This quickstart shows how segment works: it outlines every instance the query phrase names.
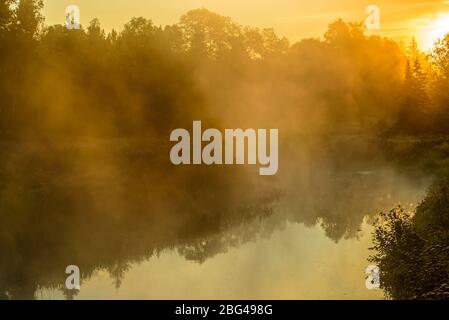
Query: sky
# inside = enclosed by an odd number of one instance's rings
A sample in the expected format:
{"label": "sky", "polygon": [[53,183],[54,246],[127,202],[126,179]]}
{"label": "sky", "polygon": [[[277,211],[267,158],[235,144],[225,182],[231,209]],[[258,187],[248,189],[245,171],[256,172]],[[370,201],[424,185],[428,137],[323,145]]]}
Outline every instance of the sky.
{"label": "sky", "polygon": [[116,29],[120,30],[132,17],[141,16],[148,18],[158,25],[172,24],[178,22],[181,15],[192,9],[199,8],[205,8],[223,15],[228,16],[240,24],[258,27],[273,27],[278,35],[287,37],[290,41],[295,42],[305,38],[322,36],[326,30],[328,24],[339,18],[349,21],[364,21],[367,16],[366,10],[369,5],[377,5],[380,10],[380,30],[370,32],[386,36],[398,40],[408,41],[414,36],[422,50],[428,50],[435,39],[449,32],[449,1],[431,0],[337,0],[187,0],[44,0],[44,13],[47,25],[65,23],[65,8],[72,3],[80,7],[81,17],[81,23],[85,25],[94,18],[98,18],[106,30]]}

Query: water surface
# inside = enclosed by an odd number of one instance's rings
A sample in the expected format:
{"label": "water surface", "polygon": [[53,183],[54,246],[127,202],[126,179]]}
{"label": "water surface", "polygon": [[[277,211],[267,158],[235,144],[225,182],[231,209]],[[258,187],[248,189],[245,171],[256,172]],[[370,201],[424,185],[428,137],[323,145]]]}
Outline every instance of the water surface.
{"label": "water surface", "polygon": [[[2,225],[0,229],[0,292],[4,298],[21,299],[35,298],[46,299],[74,298],[81,299],[381,299],[382,292],[365,288],[365,270],[371,244],[372,221],[377,213],[399,204],[411,209],[422,199],[428,183],[427,179],[412,179],[378,158],[349,155],[351,162],[326,150],[305,147],[299,152],[290,152],[282,160],[279,174],[274,177],[262,177],[257,174],[257,168],[244,166],[238,167],[174,167],[167,163],[166,154],[148,146],[153,142],[141,141],[131,144],[118,141],[86,141],[78,145],[66,144],[42,146],[27,145],[11,146],[3,160],[1,206]],[[82,273],[81,292],[64,290],[65,268],[69,265],[78,265]]]}

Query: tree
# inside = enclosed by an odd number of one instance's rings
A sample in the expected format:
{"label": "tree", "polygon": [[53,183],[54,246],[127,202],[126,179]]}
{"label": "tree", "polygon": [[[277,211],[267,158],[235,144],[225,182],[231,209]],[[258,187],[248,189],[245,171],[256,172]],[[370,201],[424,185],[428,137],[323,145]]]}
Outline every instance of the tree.
{"label": "tree", "polygon": [[433,85],[434,89],[434,98],[436,105],[436,109],[437,119],[436,124],[441,132],[445,133],[449,132],[448,126],[449,120],[449,33],[441,39],[437,40],[434,47],[429,56],[431,64],[434,68],[436,74]]}
{"label": "tree", "polygon": [[243,39],[241,27],[234,23],[229,17],[225,17],[209,11],[206,9],[197,9],[190,11],[181,17],[180,24],[184,34],[184,38],[188,48],[193,56],[204,57],[215,59],[227,54],[236,46],[240,44]]}
{"label": "tree", "polygon": [[436,41],[434,47],[430,53],[430,57],[431,61],[437,70],[439,77],[444,80],[449,80],[449,33],[442,38]]}
{"label": "tree", "polygon": [[97,19],[92,19],[94,20],[90,21],[87,31],[88,36],[92,38],[92,41],[99,40],[104,40],[105,38],[105,33],[103,29],[101,27],[100,21]]}
{"label": "tree", "polygon": [[393,130],[398,133],[415,134],[430,132],[431,128],[431,114],[429,109],[430,101],[426,89],[427,77],[422,68],[420,60],[416,57],[413,62],[407,61],[405,72],[405,78],[403,86],[403,93],[402,102],[399,111],[397,122]]}
{"label": "tree", "polygon": [[449,196],[449,176],[444,176],[434,183],[422,203],[416,208],[415,212],[408,212],[400,207],[395,208],[388,213],[381,213],[376,223],[373,237],[374,247],[372,248],[375,252],[370,258],[371,262],[376,263],[380,270],[381,287],[384,291],[387,297],[395,299],[449,299],[449,231],[449,212],[448,208]]}
{"label": "tree", "polygon": [[324,36],[326,42],[332,45],[332,46],[339,47],[343,49],[347,48],[348,49],[352,48],[357,41],[361,41],[365,38],[363,29],[363,25],[360,23],[347,23],[340,19],[328,25],[328,29]]}
{"label": "tree", "polygon": [[14,0],[0,0],[0,30],[4,29],[10,26],[13,16],[13,11],[11,7],[14,2]]}
{"label": "tree", "polygon": [[32,36],[35,36],[44,20],[41,11],[43,7],[43,0],[20,0],[16,9],[16,17],[18,26],[21,31]]}

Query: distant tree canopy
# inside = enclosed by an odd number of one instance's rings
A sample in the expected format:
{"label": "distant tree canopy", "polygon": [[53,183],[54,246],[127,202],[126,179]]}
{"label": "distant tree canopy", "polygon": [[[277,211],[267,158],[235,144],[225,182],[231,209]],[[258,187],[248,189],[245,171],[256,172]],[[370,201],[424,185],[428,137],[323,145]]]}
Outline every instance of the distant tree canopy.
{"label": "distant tree canopy", "polygon": [[448,100],[449,38],[441,39],[428,57],[417,50],[404,50],[394,42],[378,36],[365,37],[362,25],[338,20],[330,25],[323,39],[306,39],[292,45],[284,38],[278,37],[272,29],[261,29],[241,26],[230,19],[204,9],[192,10],[182,16],[179,23],[162,27],[145,18],[134,18],[120,31],[105,32],[96,18],[80,30],[69,30],[60,25],[45,26],[41,12],[42,0],[0,0],[0,138],[7,139],[90,135],[111,136],[133,134],[164,134],[175,126],[200,118],[216,125],[251,126],[277,126],[285,130],[327,133],[354,133],[421,134],[448,133],[445,120],[449,118]]}

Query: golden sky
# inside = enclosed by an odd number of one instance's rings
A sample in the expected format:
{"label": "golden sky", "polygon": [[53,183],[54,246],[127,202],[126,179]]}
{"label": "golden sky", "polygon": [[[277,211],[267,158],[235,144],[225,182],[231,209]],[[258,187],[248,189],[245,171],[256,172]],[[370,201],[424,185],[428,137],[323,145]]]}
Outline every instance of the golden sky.
{"label": "golden sky", "polygon": [[318,37],[323,35],[329,23],[338,18],[342,18],[348,21],[363,21],[367,16],[365,12],[368,5],[376,5],[380,8],[381,18],[381,29],[377,33],[396,39],[408,40],[412,37],[416,38],[421,48],[425,50],[431,47],[434,39],[449,31],[449,1],[431,0],[326,0],[174,0],[44,0],[45,6],[44,12],[47,24],[64,23],[66,5],[75,4],[79,6],[81,13],[81,22],[85,25],[93,18],[99,18],[106,30],[119,29],[131,18],[137,16],[143,16],[160,25],[176,23],[181,15],[191,9],[203,7],[215,12],[231,17],[240,24],[262,27],[273,27],[279,35],[285,36],[292,41],[296,41],[306,37]]}

